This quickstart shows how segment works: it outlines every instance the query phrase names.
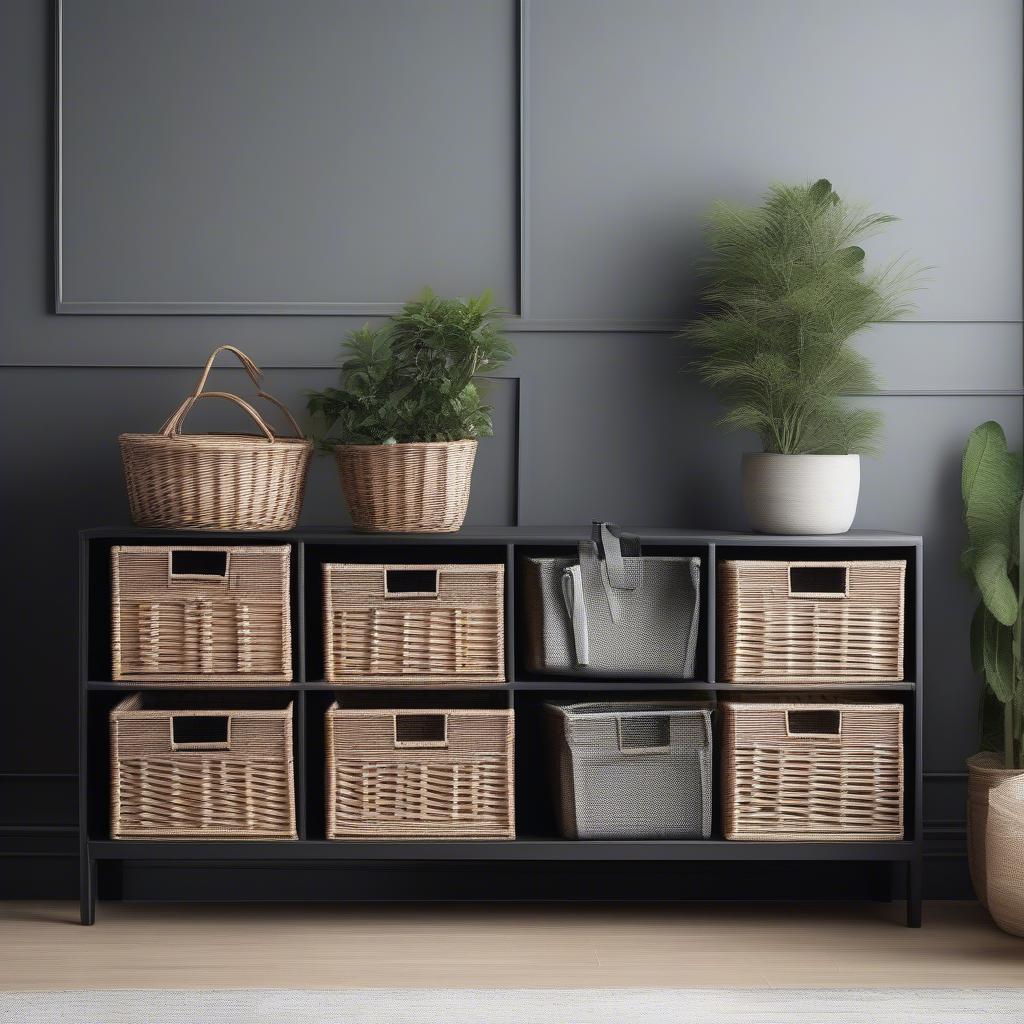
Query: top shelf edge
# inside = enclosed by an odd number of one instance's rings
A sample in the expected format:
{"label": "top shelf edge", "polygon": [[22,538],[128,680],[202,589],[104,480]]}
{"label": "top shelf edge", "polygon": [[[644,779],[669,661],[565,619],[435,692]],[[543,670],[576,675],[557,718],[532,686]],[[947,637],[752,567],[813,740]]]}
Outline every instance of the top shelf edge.
{"label": "top shelf edge", "polygon": [[[404,534],[364,533],[330,527],[310,527],[284,532],[156,530],[130,526],[121,527],[103,526],[80,530],[81,540],[174,540],[185,542],[192,540],[242,540],[249,542],[374,545],[515,544],[570,544],[588,538],[590,529],[585,526],[565,526],[467,527],[455,533],[408,533]],[[775,535],[652,527],[634,527],[627,524],[622,529],[649,544],[701,545],[765,547],[914,547],[923,544],[922,536],[889,531],[856,530],[837,535]]]}

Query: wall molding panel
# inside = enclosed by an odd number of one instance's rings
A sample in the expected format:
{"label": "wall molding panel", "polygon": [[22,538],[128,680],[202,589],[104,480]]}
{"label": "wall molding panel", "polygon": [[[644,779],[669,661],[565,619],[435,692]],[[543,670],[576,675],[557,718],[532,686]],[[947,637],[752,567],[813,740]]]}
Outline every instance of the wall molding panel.
{"label": "wall molding panel", "polygon": [[[111,135],[115,141],[132,143],[130,137],[119,136],[118,129],[140,132],[139,122],[132,120],[139,118],[137,103],[130,98],[116,109],[116,114],[123,120],[113,126],[104,122],[97,125],[90,124],[89,132],[79,130],[73,137],[73,146],[68,143],[71,118],[66,108],[67,101],[71,100],[80,108],[84,103],[79,94],[85,86],[92,88],[94,80],[99,79],[102,85],[108,86],[108,90],[100,93],[97,104],[115,104],[119,102],[119,96],[124,90],[110,90],[108,80],[114,73],[110,67],[117,59],[126,58],[128,72],[140,74],[143,80],[160,73],[147,68],[143,74],[131,46],[118,47],[114,53],[104,51],[101,47],[108,45],[108,39],[116,39],[119,30],[125,31],[134,45],[149,45],[156,39],[159,46],[160,33],[150,34],[133,31],[132,25],[118,26],[117,15],[137,17],[141,8],[143,14],[151,18],[162,19],[164,34],[180,31],[182,25],[189,16],[202,20],[204,32],[200,34],[204,38],[208,35],[214,36],[219,32],[221,41],[230,45],[233,36],[238,34],[243,26],[250,26],[245,30],[254,33],[252,45],[257,48],[276,33],[281,33],[287,29],[287,20],[282,21],[282,8],[266,7],[261,11],[255,0],[246,0],[233,11],[237,15],[232,26],[224,26],[222,18],[230,16],[230,4],[222,1],[216,8],[200,3],[186,4],[183,9],[172,8],[165,17],[161,12],[159,3],[147,5],[139,0],[93,0],[93,7],[101,7],[106,24],[104,34],[86,35],[97,48],[103,66],[100,74],[85,73],[78,65],[77,88],[69,82],[68,62],[71,43],[69,36],[73,21],[73,13],[84,14],[88,5],[83,6],[83,0],[55,0],[56,6],[55,20],[54,77],[54,113],[53,120],[54,142],[53,202],[54,234],[53,271],[54,295],[54,309],[56,313],[100,316],[119,315],[192,315],[215,316],[261,315],[290,316],[304,315],[315,316],[385,316],[398,311],[409,296],[381,301],[347,300],[340,298],[291,298],[278,295],[271,297],[261,295],[233,297],[249,286],[252,279],[246,278],[245,285],[239,285],[231,296],[192,298],[186,295],[157,297],[150,294],[127,294],[116,297],[90,295],[88,286],[83,294],[81,286],[70,286],[69,282],[75,270],[74,264],[70,265],[69,254],[70,234],[68,225],[69,217],[75,215],[80,219],[84,218],[93,231],[93,237],[87,241],[79,238],[76,249],[79,263],[94,265],[104,257],[111,259],[119,243],[98,233],[105,226],[109,231],[112,225],[130,240],[135,250],[129,263],[123,265],[123,269],[145,263],[158,250],[165,250],[172,244],[187,247],[191,242],[190,234],[176,230],[177,217],[171,216],[170,223],[164,222],[163,226],[168,230],[169,237],[152,239],[134,234],[130,229],[122,227],[120,220],[131,222],[133,217],[151,217],[150,209],[138,210],[138,198],[134,193],[133,188],[145,190],[147,183],[144,176],[121,183],[116,199],[112,200],[111,212],[118,215],[109,217],[103,225],[93,220],[88,212],[83,212],[82,208],[94,205],[97,199],[103,199],[102,194],[97,197],[96,189],[101,187],[105,177],[101,170],[112,171],[111,167],[94,155],[83,140],[83,135],[88,135],[90,145],[94,135],[101,133]],[[417,59],[423,51],[430,52],[430,46],[444,39],[444,34],[437,29],[436,24],[441,17],[444,8],[450,8],[449,13],[453,15],[452,23],[447,30],[447,35],[456,36],[461,32],[471,32],[473,27],[467,28],[464,23],[476,21],[477,27],[488,9],[497,10],[504,6],[515,18],[515,26],[507,43],[515,43],[516,52],[508,67],[511,80],[507,83],[510,99],[517,96],[517,101],[511,104],[515,109],[515,125],[510,117],[509,131],[505,134],[515,155],[516,168],[512,174],[511,190],[519,197],[513,205],[509,195],[509,209],[515,208],[514,216],[510,216],[506,231],[485,239],[487,244],[507,249],[509,282],[513,294],[509,296],[517,314],[522,311],[522,295],[526,278],[524,252],[520,241],[525,224],[523,217],[521,172],[523,165],[521,146],[524,137],[523,128],[520,120],[524,82],[524,55],[520,47],[523,37],[522,22],[524,15],[524,5],[516,0],[492,0],[486,5],[477,0],[395,0],[400,9],[392,19],[392,25],[400,25],[403,19],[420,18],[420,24],[413,29],[425,35],[433,31],[436,35],[421,41],[416,39],[391,41],[389,46],[375,40],[376,32],[370,32],[371,44],[382,48],[383,53],[390,57],[392,50],[398,49],[397,59]],[[433,111],[430,103],[422,102],[423,91],[415,90],[402,98],[400,89],[390,92],[379,84],[387,76],[375,76],[369,71],[357,81],[349,82],[346,67],[353,59],[360,59],[360,47],[356,47],[354,54],[350,53],[336,61],[341,80],[336,94],[343,98],[346,93],[346,85],[354,86],[351,91],[359,96],[353,105],[363,98],[361,93],[367,90],[367,82],[379,86],[375,96],[380,100],[399,105],[394,117],[403,119],[403,129],[410,137],[411,143],[419,146],[418,159],[423,160],[424,139],[412,139],[417,123],[429,114],[442,116],[434,133],[439,134],[445,121],[451,121],[453,113],[458,120],[458,112]],[[457,218],[452,216],[453,210],[442,210],[445,219],[432,226],[421,240],[401,238],[401,242],[413,248],[428,248],[428,239],[435,242],[453,224],[459,224],[460,220],[476,221],[481,219],[482,209],[464,209],[462,205],[468,203],[467,189],[459,187],[457,195],[454,186],[450,186],[447,196],[451,202],[459,204],[458,211],[462,216]],[[68,198],[69,176],[66,172],[68,168],[68,155],[70,148],[75,152],[84,152],[91,159],[85,164],[92,184],[88,202],[80,196],[77,206]],[[250,243],[250,263],[252,253],[260,248],[260,244],[270,247],[273,257],[273,245],[279,244],[286,227],[297,221],[301,222],[310,215],[304,206],[291,216],[285,207],[277,212],[280,220],[275,229],[258,235],[254,233]],[[194,38],[188,35],[181,59],[186,61],[190,58],[194,63],[193,69],[197,76],[210,76],[210,68],[218,63],[212,51],[201,43],[194,45]],[[305,24],[316,24],[323,33],[330,30],[329,16],[333,13],[337,15],[342,11],[338,6],[324,0],[300,0],[310,9],[305,14]],[[354,35],[358,34],[361,26],[367,26],[372,30],[380,28],[380,20],[374,21],[374,4],[353,3],[347,13],[354,25]],[[378,209],[374,217],[364,223],[365,241],[357,229],[352,234],[358,240],[354,245],[357,254],[356,263],[360,254],[374,255],[373,238],[377,225],[382,218],[382,210]],[[380,139],[372,137],[368,140],[353,129],[350,135],[344,131],[344,147],[337,165],[342,167],[346,165],[345,157],[353,151],[367,150],[368,144],[372,151],[380,144]],[[362,190],[377,194],[374,178],[381,176],[381,171],[393,170],[398,161],[392,160],[389,168],[361,166]],[[197,101],[194,112],[185,113],[188,122],[174,121],[171,127],[176,126],[179,133],[178,138],[184,140],[188,130],[196,130],[196,122],[205,123],[198,113],[204,104]],[[321,60],[315,65],[314,54],[307,54],[302,66],[303,72],[310,77],[317,74],[316,67],[322,75],[324,68],[335,61],[326,59],[325,54],[321,53]],[[290,190],[303,195],[303,203],[309,200],[304,194],[311,188],[322,192],[324,187],[313,182],[298,181],[299,187],[290,188],[290,184],[286,177],[281,183],[280,194],[288,194]],[[233,225],[227,212],[232,205],[226,196],[215,210],[208,202],[200,202],[199,208],[215,215],[223,212],[228,229]],[[476,244],[473,239],[483,237],[490,226],[496,226],[499,218],[494,217],[494,225],[482,224],[484,231],[469,231],[462,227],[461,246],[465,248]],[[475,97],[476,89],[455,88],[454,72],[446,96],[447,103],[455,103],[459,96]],[[477,44],[477,39],[467,37],[455,42],[460,48],[459,55],[465,63],[467,53],[472,53]],[[283,268],[293,266],[301,262],[301,246],[299,253],[291,253],[287,259],[283,250],[282,257],[274,260],[274,265]],[[468,153],[488,153],[494,146],[481,139],[480,144],[470,147],[460,155],[460,165],[464,164]],[[457,65],[459,61],[454,53],[451,58],[439,53],[432,58],[430,67],[434,69],[447,65]],[[246,219],[257,223],[266,217],[265,197],[260,196],[260,207],[253,207]],[[254,59],[261,58],[263,75],[272,75],[276,69],[266,52],[256,53]],[[166,82],[175,88],[164,90],[165,99],[171,92],[185,88],[185,82],[178,77],[178,66],[173,65],[174,79]],[[281,74],[275,80],[279,87],[284,87],[300,79],[290,67],[285,69],[290,74]],[[312,222],[305,225],[306,238],[318,238],[324,246],[327,232],[317,232]],[[273,111],[280,105],[279,98],[268,94],[262,101],[264,108]],[[368,118],[357,108],[349,117],[356,126],[363,125]],[[323,132],[319,125],[310,137],[325,140],[333,135],[325,124]],[[238,124],[239,118],[227,116],[224,120],[224,129],[240,131]],[[79,16],[77,28],[81,34],[84,25],[88,31],[93,27],[89,16]],[[220,235],[220,230],[207,237],[197,228],[198,238],[216,245]],[[288,13],[288,18],[302,20],[303,11],[293,4]],[[206,266],[207,271],[205,277],[207,281],[217,272],[218,266],[216,260]],[[418,105],[415,117],[410,116],[409,112],[402,109],[402,103]],[[486,122],[485,118],[478,116],[473,119],[474,129],[477,133]],[[280,287],[280,283],[270,274],[262,272],[256,275],[272,281],[274,289]],[[157,124],[151,112],[146,111],[141,124]],[[259,26],[251,27],[250,23],[257,23],[261,15],[266,21],[267,27],[261,34]],[[485,173],[471,174],[469,180],[484,181],[491,175]],[[134,162],[144,167],[148,166],[143,155],[133,154]],[[471,277],[480,271],[468,262],[462,271],[469,271]],[[198,199],[202,189],[194,188],[185,199]],[[410,215],[404,219],[403,229],[409,229],[409,225],[417,219]],[[417,279],[419,284],[411,284],[407,290],[410,295],[424,284]],[[446,247],[447,258],[452,259],[456,254],[452,245]],[[197,259],[204,260],[202,240],[198,252],[192,255]],[[158,135],[151,142],[154,148],[158,148],[163,139]],[[426,204],[427,210],[438,205],[436,197],[431,197],[431,201]],[[220,85],[226,85],[229,93],[234,82],[217,80]],[[379,195],[377,199],[386,207],[394,206]],[[256,169],[255,161],[247,165],[246,171],[250,173]],[[230,53],[230,58],[239,66],[239,54]],[[150,173],[158,173],[161,169],[155,161]],[[337,38],[342,44],[348,33],[338,33]],[[287,167],[294,167],[291,161],[294,155],[288,153]],[[167,160],[173,161],[177,153],[164,154]],[[317,167],[322,166],[314,159],[310,159],[309,166]],[[394,241],[398,241],[397,233],[392,229],[389,235]],[[173,256],[167,265],[169,273],[174,265]],[[241,141],[252,143],[251,139],[243,133]],[[186,206],[179,215],[187,217],[189,212]],[[208,106],[212,92],[208,90],[205,94]],[[364,198],[360,196],[354,207],[361,206]],[[188,260],[178,258],[178,266],[186,264]],[[418,173],[415,161],[411,163],[411,170]],[[473,68],[477,70],[483,59],[479,58]],[[243,59],[240,66],[244,72],[247,61]],[[147,244],[153,248],[150,252],[141,247]],[[79,109],[79,117],[85,117],[87,113]],[[344,262],[346,252],[344,248],[340,252]],[[289,40],[285,40],[282,48],[287,49]],[[471,104],[478,100],[471,98],[466,101]],[[80,265],[77,270],[80,276],[83,272]],[[156,221],[159,215],[155,213],[151,215]],[[236,186],[241,187],[242,181],[236,181]],[[233,224],[234,230],[238,231],[238,224]],[[279,116],[278,127],[283,124]],[[176,12],[178,17],[169,16]],[[137,272],[141,279],[142,270]],[[235,214],[242,214],[241,208]],[[165,220],[170,214],[164,213]],[[276,159],[268,155],[266,159]],[[309,138],[309,134],[300,137]],[[464,175],[467,169],[462,167]],[[262,102],[258,97],[255,102]],[[445,176],[451,179],[450,173]],[[324,279],[328,280],[325,272]]]}

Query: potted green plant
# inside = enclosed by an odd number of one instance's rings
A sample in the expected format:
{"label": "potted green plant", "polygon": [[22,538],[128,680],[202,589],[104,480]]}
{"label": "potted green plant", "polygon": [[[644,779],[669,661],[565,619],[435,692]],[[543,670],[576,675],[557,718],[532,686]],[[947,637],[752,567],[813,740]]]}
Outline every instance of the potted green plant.
{"label": "potted green plant", "polygon": [[742,473],[745,506],[753,530],[782,534],[826,534],[846,532],[852,524],[859,494],[860,454],[874,452],[881,421],[876,411],[848,406],[842,396],[875,391],[878,383],[868,359],[850,348],[850,338],[873,323],[897,320],[912,308],[904,301],[913,276],[900,261],[878,271],[867,272],[860,241],[896,219],[888,214],[866,213],[843,202],[824,178],[810,185],[773,185],[758,208],[747,208],[720,201],[710,211],[708,237],[711,251],[702,297],[708,308],[681,333],[697,347],[696,370],[729,408],[720,423],[730,428],[751,430],[760,437],[764,452],[744,455]]}
{"label": "potted green plant", "polygon": [[484,403],[478,377],[502,367],[514,351],[499,331],[499,315],[489,292],[468,300],[438,296],[428,289],[388,322],[376,327],[365,325],[348,336],[339,387],[311,393],[307,401],[321,446],[333,449],[354,528],[369,532],[450,532],[460,529],[466,514],[478,438],[492,434],[491,408]]}
{"label": "potted green plant", "polygon": [[[999,924],[1008,896],[994,901],[989,879],[989,799],[994,786],[1024,775],[1024,571],[1020,552],[1024,539],[1024,512],[1021,501],[1024,484],[1021,454],[1009,452],[1003,429],[991,420],[978,426],[971,434],[963,456],[962,494],[968,542],[961,561],[979,591],[980,599],[971,623],[971,657],[974,670],[983,675],[982,714],[982,751],[968,759],[968,847],[971,875],[976,894]],[[1017,857],[1016,920],[1024,922],[1024,858]],[[1009,865],[1000,864],[1001,875]]]}

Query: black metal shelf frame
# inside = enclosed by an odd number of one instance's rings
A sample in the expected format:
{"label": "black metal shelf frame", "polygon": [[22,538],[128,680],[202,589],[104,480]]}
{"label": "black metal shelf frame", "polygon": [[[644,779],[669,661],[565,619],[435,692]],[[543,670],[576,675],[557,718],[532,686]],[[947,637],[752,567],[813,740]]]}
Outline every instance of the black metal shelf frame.
{"label": "black metal shelf frame", "polygon": [[[284,864],[311,861],[325,862],[680,861],[887,862],[906,871],[907,925],[920,926],[922,855],[923,616],[922,539],[905,534],[859,531],[829,537],[786,537],[663,529],[635,530],[646,547],[698,554],[702,558],[701,617],[695,680],[540,678],[521,669],[516,588],[518,559],[532,549],[571,548],[589,534],[583,527],[526,527],[469,528],[446,535],[371,535],[318,527],[284,534],[221,533],[105,528],[83,531],[80,536],[79,767],[81,918],[86,925],[95,920],[98,861],[240,861]],[[634,697],[692,693],[709,698],[746,692],[887,693],[905,706],[905,838],[900,841],[856,842],[748,842],[712,840],[571,841],[558,838],[552,821],[529,804],[540,800],[536,766],[516,765],[517,838],[513,840],[325,840],[323,826],[322,757],[316,733],[330,697],[348,694],[353,701],[416,703],[512,707],[527,727],[544,696],[590,698],[618,693]],[[124,693],[148,688],[172,691],[204,689],[230,693],[272,690],[295,695],[296,806],[298,841],[109,840],[108,712]],[[116,543],[168,544],[285,543],[292,545],[294,682],[186,685],[115,682],[110,678],[110,548]],[[719,558],[755,554],[760,558],[906,558],[905,679],[888,683],[762,685],[720,682],[716,678],[715,567]],[[405,561],[501,560],[505,563],[506,684],[489,687],[414,687],[337,684],[323,681],[320,566],[326,559]]]}

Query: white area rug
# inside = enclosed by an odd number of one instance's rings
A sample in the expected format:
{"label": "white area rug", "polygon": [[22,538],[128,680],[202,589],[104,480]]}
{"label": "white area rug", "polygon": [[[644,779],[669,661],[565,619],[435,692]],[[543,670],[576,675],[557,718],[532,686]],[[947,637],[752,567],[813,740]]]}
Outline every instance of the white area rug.
{"label": "white area rug", "polygon": [[1024,1018],[1024,988],[960,990],[671,990],[665,989],[485,990],[368,989],[341,991],[228,990],[214,991],[146,990],[0,993],[1,1024],[324,1024],[862,1024],[1019,1024]]}

